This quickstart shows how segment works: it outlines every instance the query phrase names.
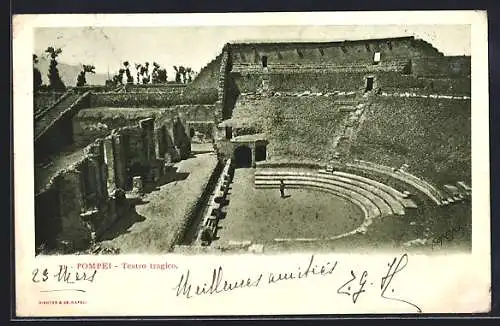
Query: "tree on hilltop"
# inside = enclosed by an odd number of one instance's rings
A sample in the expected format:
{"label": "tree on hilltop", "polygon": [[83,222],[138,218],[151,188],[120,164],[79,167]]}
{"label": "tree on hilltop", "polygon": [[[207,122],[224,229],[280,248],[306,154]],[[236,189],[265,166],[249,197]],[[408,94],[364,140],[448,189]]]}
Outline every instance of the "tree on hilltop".
{"label": "tree on hilltop", "polygon": [[129,66],[130,66],[128,61],[125,61],[123,64],[125,68],[124,71],[126,75],[127,80],[127,84],[133,84],[133,78],[130,71]]}
{"label": "tree on hilltop", "polygon": [[190,83],[192,80],[192,76],[194,72],[191,67],[186,67],[187,80],[188,81],[185,81]]}
{"label": "tree on hilltop", "polygon": [[176,73],[176,75],[175,79],[176,83],[187,83],[191,82],[193,78],[194,72],[191,67],[177,66],[173,66],[174,69]]}
{"label": "tree on hilltop", "polygon": [[148,84],[150,82],[149,67],[149,62],[145,62],[144,66],[142,66],[141,70],[142,80],[143,84]]}
{"label": "tree on hilltop", "polygon": [[167,70],[165,69],[159,69],[158,72],[157,79],[158,83],[167,83]]}
{"label": "tree on hilltop", "polygon": [[123,77],[125,73],[125,69],[121,68],[120,68],[117,75],[115,76],[118,83],[119,84],[124,84],[123,81]]}
{"label": "tree on hilltop", "polygon": [[87,84],[86,77],[86,73],[96,74],[95,73],[95,67],[92,65],[83,65],[82,71],[79,74],[77,78],[77,85],[75,86],[84,86]]}
{"label": "tree on hilltop", "polygon": [[66,88],[59,74],[57,67],[57,57],[62,53],[62,49],[52,47],[48,47],[45,51],[50,59],[50,63],[48,75],[50,88],[57,91],[65,90]]}
{"label": "tree on hilltop", "polygon": [[135,64],[136,74],[136,83],[139,84],[141,83],[140,77],[142,72],[142,64],[138,63]]}
{"label": "tree on hilltop", "polygon": [[175,82],[177,83],[181,83],[181,75],[180,71],[178,67],[174,65],[173,67],[175,71],[176,75],[175,76]]}
{"label": "tree on hilltop", "polygon": [[186,83],[186,70],[184,66],[179,66],[179,74],[181,75],[182,79],[181,83]]}
{"label": "tree on hilltop", "polygon": [[158,83],[158,73],[160,66],[158,63],[154,62],[153,63],[153,68],[151,76],[152,80],[153,85],[154,84]]}
{"label": "tree on hilltop", "polygon": [[42,77],[41,73],[37,67],[36,68],[36,64],[38,64],[38,56],[35,54],[33,54],[33,92],[36,93],[39,91],[42,85]]}
{"label": "tree on hilltop", "polygon": [[167,81],[167,73],[166,69],[161,69],[161,67],[158,63],[154,62],[153,62],[152,81],[152,83],[156,84],[161,83],[166,83]]}
{"label": "tree on hilltop", "polygon": [[126,69],[120,68],[117,74],[112,77],[112,79],[108,79],[106,82],[106,86],[111,87],[115,87],[119,85],[123,85],[123,77]]}

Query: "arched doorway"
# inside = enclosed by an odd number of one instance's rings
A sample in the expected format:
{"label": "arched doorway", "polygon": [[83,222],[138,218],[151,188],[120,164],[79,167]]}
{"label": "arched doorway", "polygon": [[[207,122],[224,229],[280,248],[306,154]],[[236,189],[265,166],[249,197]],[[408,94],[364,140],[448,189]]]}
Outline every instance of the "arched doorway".
{"label": "arched doorway", "polygon": [[179,149],[180,159],[186,159],[190,156],[191,152],[191,141],[181,120],[178,117],[173,126],[174,142],[175,147]]}
{"label": "arched doorway", "polygon": [[262,56],[261,60],[262,62],[262,66],[263,68],[267,68],[267,64],[268,60],[267,56]]}
{"label": "arched doorway", "polygon": [[365,92],[367,92],[373,90],[374,82],[374,77],[372,76],[368,76],[370,77],[366,77],[366,81]]}
{"label": "arched doorway", "polygon": [[256,146],[255,151],[255,161],[257,162],[266,160],[267,154],[266,144],[260,144]]}
{"label": "arched doorway", "polygon": [[251,150],[248,146],[244,145],[236,148],[234,152],[235,163],[236,167],[249,167],[251,166],[252,158],[252,154]]}

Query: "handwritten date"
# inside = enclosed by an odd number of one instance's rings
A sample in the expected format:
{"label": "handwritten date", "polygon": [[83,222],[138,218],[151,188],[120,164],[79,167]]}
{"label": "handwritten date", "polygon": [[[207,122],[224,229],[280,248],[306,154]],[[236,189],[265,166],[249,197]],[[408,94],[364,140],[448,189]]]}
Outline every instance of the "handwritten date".
{"label": "handwritten date", "polygon": [[[67,265],[60,265],[56,272],[49,272],[49,268],[35,268],[32,273],[32,283],[51,283],[55,282],[59,284],[74,284],[93,283],[97,274],[97,270],[84,272],[71,270]],[[77,288],[60,288],[56,289],[43,290],[40,292],[70,291],[87,292],[83,289]]]}

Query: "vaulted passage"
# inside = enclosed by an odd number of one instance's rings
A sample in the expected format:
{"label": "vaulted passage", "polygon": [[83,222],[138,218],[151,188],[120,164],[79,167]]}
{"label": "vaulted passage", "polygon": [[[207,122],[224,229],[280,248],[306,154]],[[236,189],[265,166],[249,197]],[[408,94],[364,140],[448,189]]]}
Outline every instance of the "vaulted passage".
{"label": "vaulted passage", "polygon": [[365,92],[371,91],[373,88],[374,81],[374,77],[367,77],[366,80],[366,85]]}
{"label": "vaulted passage", "polygon": [[265,68],[267,67],[267,58],[268,60],[267,56],[262,56],[261,60],[262,62],[262,67]]}
{"label": "vaulted passage", "polygon": [[247,146],[240,146],[235,149],[235,150],[234,154],[236,167],[251,167],[252,155],[251,149]]}
{"label": "vaulted passage", "polygon": [[267,156],[266,145],[257,145],[255,149],[255,161],[265,161]]}

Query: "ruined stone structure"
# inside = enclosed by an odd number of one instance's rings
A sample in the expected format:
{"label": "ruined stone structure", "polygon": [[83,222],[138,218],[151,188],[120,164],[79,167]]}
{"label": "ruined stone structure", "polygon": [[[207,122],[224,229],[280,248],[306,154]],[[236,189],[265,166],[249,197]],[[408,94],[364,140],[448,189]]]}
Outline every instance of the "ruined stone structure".
{"label": "ruined stone structure", "polygon": [[[268,142],[271,153],[263,154],[262,157],[271,157],[280,151],[273,151],[274,145],[268,137],[273,128],[260,119],[262,115],[273,111],[278,125],[280,116],[289,104],[296,103],[296,110],[307,110],[316,105],[324,105],[345,113],[346,122],[333,126],[339,134],[331,134],[332,140],[331,148],[336,148],[335,152],[349,153],[349,144],[353,143],[371,104],[378,101],[373,95],[389,96],[409,93],[408,97],[440,98],[445,97],[468,101],[470,97],[470,57],[460,56],[446,57],[428,42],[412,37],[321,43],[264,43],[228,44],[223,48],[219,80],[219,100],[221,104],[216,115],[218,125],[217,144],[226,157],[235,158],[235,152],[245,152],[241,147],[253,142],[252,147],[260,147],[255,141]],[[251,154],[249,164],[255,165],[255,154]],[[257,135],[254,142],[249,135]]]}
{"label": "ruined stone structure", "polygon": [[[66,106],[60,105],[64,99],[55,103],[53,107],[35,115],[35,160],[36,244],[70,251],[85,248],[100,237],[112,224],[130,208],[129,199],[143,194],[145,188],[150,187],[169,172],[169,166],[174,162],[188,158],[191,154],[190,128],[202,119],[209,120],[214,110],[204,104],[180,104],[167,109],[146,109],[131,117],[120,106],[135,99],[133,94],[123,98],[123,94],[118,94],[117,108],[112,106],[104,109],[93,106],[99,100],[112,98],[111,94],[86,92],[81,95],[77,89],[68,92],[64,97],[76,101]],[[179,100],[179,96],[174,96],[165,102]],[[102,115],[103,111],[114,113]]]}
{"label": "ruined stone structure", "polygon": [[[120,217],[131,196],[140,196],[148,185],[155,184],[167,171],[170,164],[190,157],[192,142],[212,142],[222,164],[231,163],[231,167],[261,167],[297,159],[312,161],[326,171],[330,165],[350,175],[356,197],[371,196],[367,191],[372,192],[377,200],[389,196],[376,188],[381,185],[392,191],[385,181],[396,188],[409,187],[440,207],[465,198],[448,192],[463,188],[470,194],[470,109],[470,56],[445,56],[430,44],[412,37],[395,38],[321,43],[250,43],[226,44],[219,55],[206,65],[190,85],[181,87],[125,87],[121,92],[74,88],[35,115],[35,157],[37,165],[36,214],[37,244],[45,243],[55,247],[65,244],[81,249],[96,239]],[[397,212],[416,206],[406,198],[407,192],[393,191],[397,194],[392,208],[386,210]],[[259,171],[256,186],[275,187],[276,176]],[[285,175],[299,186],[313,184],[300,173]],[[391,167],[408,164],[416,175],[393,172]],[[337,187],[328,172],[312,174],[313,178],[328,180],[330,188]],[[438,190],[432,184],[462,184],[466,186],[448,186]]]}

